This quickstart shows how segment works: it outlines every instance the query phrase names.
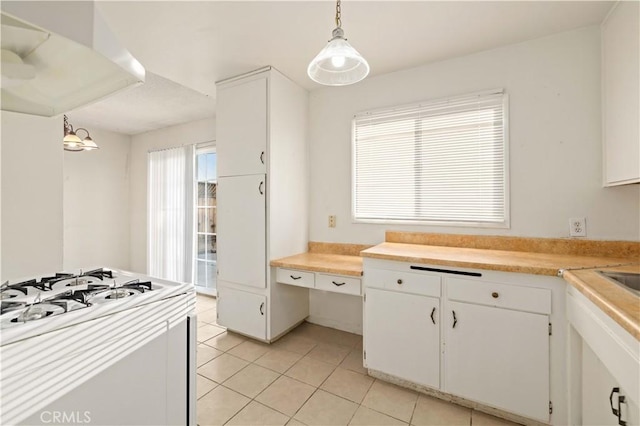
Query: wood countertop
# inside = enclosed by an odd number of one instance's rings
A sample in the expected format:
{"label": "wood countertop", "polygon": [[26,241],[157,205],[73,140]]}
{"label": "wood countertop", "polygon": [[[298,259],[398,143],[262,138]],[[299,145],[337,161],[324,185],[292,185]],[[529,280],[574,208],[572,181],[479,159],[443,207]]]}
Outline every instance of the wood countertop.
{"label": "wood countertop", "polygon": [[361,256],[373,258],[427,264],[432,264],[501,271],[557,276],[560,270],[567,269],[580,269],[629,264],[633,262],[628,258],[620,258],[593,256],[578,256],[574,255],[496,250],[411,244],[385,242],[361,252]]}
{"label": "wood countertop", "polygon": [[335,274],[353,276],[363,276],[363,261],[360,256],[336,254],[308,252],[270,261],[270,266],[288,268],[309,271]]}
{"label": "wood countertop", "polygon": [[568,283],[576,288],[617,323],[637,339],[640,340],[640,297],[625,289],[610,279],[600,275],[597,271],[640,273],[640,264],[606,268],[599,268],[584,270],[572,270],[564,271],[563,277]]}
{"label": "wood countertop", "polygon": [[608,248],[605,256],[593,251],[586,256],[584,252],[579,255],[560,252],[551,253],[524,251],[500,250],[433,245],[411,244],[400,242],[385,242],[361,251],[358,257],[355,245],[343,245],[351,250],[347,251],[341,246],[338,254],[328,253],[334,244],[328,244],[323,248],[323,252],[316,252],[317,247],[310,244],[310,252],[271,261],[270,266],[326,273],[353,276],[363,276],[363,257],[415,263],[554,276],[561,275],[568,283],[576,288],[638,340],[640,340],[640,298],[636,295],[597,273],[601,270],[640,273],[640,259],[637,254],[635,245],[630,243],[632,250],[628,249],[618,251],[622,256],[608,256],[616,251]]}

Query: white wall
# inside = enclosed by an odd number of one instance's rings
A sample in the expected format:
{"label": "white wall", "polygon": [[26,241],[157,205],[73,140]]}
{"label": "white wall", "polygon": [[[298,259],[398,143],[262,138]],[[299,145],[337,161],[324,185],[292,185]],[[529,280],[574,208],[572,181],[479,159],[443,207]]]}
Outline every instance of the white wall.
{"label": "white wall", "polygon": [[1,281],[33,276],[62,270],[63,246],[63,200],[62,169],[63,165],[62,126],[62,118],[47,118],[2,111],[0,115],[2,124],[1,133],[2,157],[1,178],[1,218],[2,274]]}
{"label": "white wall", "polygon": [[[64,240],[63,261],[64,269],[88,268],[93,266],[116,268],[128,270],[130,266],[130,239],[129,156],[131,141],[130,136],[99,129],[89,128],[92,137],[101,149],[87,152],[64,152]],[[73,121],[74,128],[87,127],[83,123]],[[79,136],[84,137],[84,133],[80,132]]]}
{"label": "white wall", "polygon": [[147,234],[147,155],[149,151],[198,143],[210,142],[215,140],[215,119],[213,117],[184,124],[156,130],[133,136],[131,141],[130,208],[130,267],[133,272],[147,273],[147,250],[146,246]]}
{"label": "white wall", "polygon": [[[587,218],[587,230],[589,239],[640,240],[640,185],[602,189],[600,86],[600,36],[598,27],[590,27],[367,79],[353,86],[321,89],[312,92],[310,98],[310,155],[311,171],[310,194],[310,240],[373,244],[383,241],[385,230],[408,230],[421,232],[488,234],[536,237],[568,237],[568,218],[578,216]],[[505,88],[510,100],[510,168],[511,230],[459,227],[373,225],[351,223],[351,119],[356,112],[466,93],[493,88]],[[337,228],[327,228],[327,217],[330,213],[337,216]]]}

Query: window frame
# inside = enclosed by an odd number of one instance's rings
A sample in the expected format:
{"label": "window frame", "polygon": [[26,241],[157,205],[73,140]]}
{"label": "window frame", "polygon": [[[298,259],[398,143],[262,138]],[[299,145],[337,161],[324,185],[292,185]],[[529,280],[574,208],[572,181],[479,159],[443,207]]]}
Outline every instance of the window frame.
{"label": "window frame", "polygon": [[[414,225],[419,226],[442,226],[476,228],[510,229],[510,196],[509,141],[509,96],[505,89],[492,89],[451,96],[430,99],[419,102],[397,105],[359,112],[353,115],[351,123],[351,222],[355,224]],[[356,119],[365,114],[372,114],[386,112],[395,109],[414,107],[425,104],[434,103],[461,98],[494,94],[502,93],[503,123],[503,179],[504,201],[504,220],[500,222],[458,221],[427,220],[417,219],[413,220],[403,219],[362,219],[356,217]]]}

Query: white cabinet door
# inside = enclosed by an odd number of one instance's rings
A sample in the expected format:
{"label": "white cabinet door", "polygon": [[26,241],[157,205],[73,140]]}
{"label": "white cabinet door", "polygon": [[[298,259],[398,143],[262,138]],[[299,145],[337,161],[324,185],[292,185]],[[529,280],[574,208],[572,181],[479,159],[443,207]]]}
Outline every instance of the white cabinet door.
{"label": "white cabinet door", "polygon": [[365,309],[365,335],[366,367],[410,381],[434,388],[439,388],[440,350],[439,299],[431,297],[368,288],[366,292]]}
{"label": "white cabinet door", "polygon": [[245,176],[224,177],[218,179],[217,192],[218,207],[217,212],[217,253],[218,280],[260,288],[266,288],[266,216],[265,205],[266,179],[265,175],[249,175]]}
{"label": "white cabinet door", "polygon": [[217,93],[217,132],[216,139],[218,162],[218,177],[266,173],[267,121],[267,78],[265,77],[232,86],[220,86]]}
{"label": "white cabinet door", "polygon": [[446,336],[444,388],[446,392],[457,395],[527,417],[538,419],[544,422],[549,421],[549,349],[548,316],[479,305],[448,301],[445,323]]}
{"label": "white cabinet door", "polygon": [[640,98],[638,94],[640,90],[640,19],[640,6],[637,1],[623,1],[616,4],[608,17],[602,24],[602,66],[604,146],[604,159],[605,185],[615,185],[640,182]]}
{"label": "white cabinet door", "polygon": [[[637,404],[629,399],[625,389],[620,387],[620,383],[614,378],[607,368],[586,343],[583,343],[582,350],[582,424],[598,426],[619,425],[618,416],[614,414],[612,409],[616,409],[620,406],[620,418],[629,425],[638,425],[640,421],[640,411]],[[621,396],[625,397],[624,403],[617,404]],[[618,392],[613,392],[614,388],[618,388]]]}
{"label": "white cabinet door", "polygon": [[266,316],[267,314],[266,297],[258,294],[227,288],[224,284],[219,282],[217,307],[218,317],[218,323],[235,331],[262,340],[266,340]]}

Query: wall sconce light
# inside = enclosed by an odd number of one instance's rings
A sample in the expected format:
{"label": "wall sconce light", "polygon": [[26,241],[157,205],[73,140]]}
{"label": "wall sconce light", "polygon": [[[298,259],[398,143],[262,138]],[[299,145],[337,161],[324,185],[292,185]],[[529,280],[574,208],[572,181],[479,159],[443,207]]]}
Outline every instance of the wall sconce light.
{"label": "wall sconce light", "polygon": [[[90,136],[89,132],[83,128],[79,128],[74,131],[73,126],[68,123],[68,119],[66,115],[64,115],[64,120],[63,124],[64,128],[64,135],[63,142],[64,150],[76,152],[81,151],[87,151],[94,150],[99,148]],[[79,131],[83,131],[87,134],[85,138],[81,140],[76,133]]]}

